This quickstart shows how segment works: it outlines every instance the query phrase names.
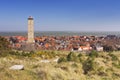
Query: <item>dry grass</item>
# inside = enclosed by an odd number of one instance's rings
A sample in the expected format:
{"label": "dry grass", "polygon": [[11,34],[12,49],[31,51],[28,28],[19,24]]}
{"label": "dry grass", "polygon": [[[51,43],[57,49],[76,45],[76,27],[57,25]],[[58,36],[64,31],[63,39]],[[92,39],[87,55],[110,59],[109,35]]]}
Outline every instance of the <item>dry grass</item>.
{"label": "dry grass", "polygon": [[[4,58],[0,58],[0,80],[69,80],[67,79],[71,80],[75,79],[76,80],[81,78],[82,76],[84,80],[84,77],[83,72],[80,64],[77,64],[77,67],[72,66],[75,64],[71,63],[73,64],[69,63],[64,63],[58,64],[54,62],[48,63],[41,63],[41,62],[37,60],[25,59],[22,60],[18,59],[12,59],[9,57],[5,58],[7,57]],[[16,64],[22,64],[26,67],[25,68],[24,70],[17,71],[19,70],[10,70],[9,67],[13,65],[15,65]]]}
{"label": "dry grass", "polygon": [[[99,57],[95,58],[94,61],[96,65],[96,66],[94,70],[89,72],[88,74],[84,74],[83,65],[81,62],[76,62],[72,61],[59,63],[54,62],[46,63],[42,63],[40,62],[41,58],[37,57],[31,58],[33,57],[27,57],[21,58],[21,57],[19,58],[13,55],[12,57],[12,55],[0,58],[0,80],[120,80],[120,68],[116,67],[111,64],[114,62],[118,62],[116,61],[112,61],[111,57],[107,54],[110,54],[106,52],[101,52],[100,54],[99,52]],[[16,64],[23,64],[24,66],[24,70],[10,70],[9,67]],[[120,55],[120,52],[114,52],[111,54],[115,54],[119,59]],[[86,57],[82,59],[85,60],[88,58],[84,55],[81,56]]]}

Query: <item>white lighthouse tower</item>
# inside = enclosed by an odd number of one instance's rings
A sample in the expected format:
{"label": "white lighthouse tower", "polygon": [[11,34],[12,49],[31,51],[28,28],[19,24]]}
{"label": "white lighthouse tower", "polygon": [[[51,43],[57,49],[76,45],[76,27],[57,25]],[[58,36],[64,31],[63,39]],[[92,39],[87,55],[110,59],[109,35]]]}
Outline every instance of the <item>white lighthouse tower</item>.
{"label": "white lighthouse tower", "polygon": [[29,16],[28,21],[28,43],[34,43],[35,42],[34,39],[34,21],[32,17],[33,16]]}

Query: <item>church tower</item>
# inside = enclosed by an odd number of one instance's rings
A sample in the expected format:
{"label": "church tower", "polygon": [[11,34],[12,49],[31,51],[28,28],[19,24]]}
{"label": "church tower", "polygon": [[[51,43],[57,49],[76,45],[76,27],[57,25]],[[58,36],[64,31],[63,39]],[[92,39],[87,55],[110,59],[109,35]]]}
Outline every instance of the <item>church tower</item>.
{"label": "church tower", "polygon": [[34,43],[35,42],[34,39],[34,21],[32,17],[30,16],[29,15],[28,22],[28,43]]}

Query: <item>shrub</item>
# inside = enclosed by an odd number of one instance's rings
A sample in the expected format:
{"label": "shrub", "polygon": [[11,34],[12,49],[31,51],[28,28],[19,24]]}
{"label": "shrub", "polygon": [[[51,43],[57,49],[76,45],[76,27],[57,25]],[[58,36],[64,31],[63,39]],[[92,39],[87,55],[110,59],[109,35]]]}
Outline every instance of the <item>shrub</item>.
{"label": "shrub", "polygon": [[106,75],[105,70],[103,66],[102,66],[97,69],[99,77],[100,76],[105,76]]}
{"label": "shrub", "polygon": [[57,54],[53,51],[39,51],[35,53],[34,56],[38,56],[44,59],[54,58]]}
{"label": "shrub", "polygon": [[115,67],[120,69],[120,62],[118,63],[113,62],[112,65]]}
{"label": "shrub", "polygon": [[78,57],[82,57],[82,54],[80,53],[79,52]]}
{"label": "shrub", "polygon": [[36,53],[32,51],[30,52],[18,51],[10,51],[9,54],[12,55],[25,57],[31,57],[32,55],[32,54]]}
{"label": "shrub", "polygon": [[58,59],[58,63],[65,62],[67,61],[65,57],[61,57]]}
{"label": "shrub", "polygon": [[8,39],[4,39],[6,38],[0,36],[0,56],[6,56],[10,53],[9,52],[11,49],[8,47],[10,43],[6,40]]}
{"label": "shrub", "polygon": [[70,52],[67,56],[67,60],[70,61],[72,61],[75,56],[73,52]]}
{"label": "shrub", "polygon": [[94,70],[94,63],[92,58],[88,58],[83,64],[83,66],[84,74],[88,74],[88,72]]}
{"label": "shrub", "polygon": [[94,50],[93,51],[92,50],[90,54],[89,52],[89,56],[93,58],[98,57],[98,52]]}
{"label": "shrub", "polygon": [[75,63],[74,62],[71,66],[74,68],[78,68],[78,65]]}
{"label": "shrub", "polygon": [[72,52],[70,52],[67,56],[67,61],[73,61],[78,62],[79,60],[78,56],[74,53]]}
{"label": "shrub", "polygon": [[112,58],[113,61],[119,60],[118,57],[113,54],[109,53],[108,55]]}
{"label": "shrub", "polygon": [[86,60],[88,56],[85,56],[87,55],[83,53],[79,53],[77,57],[78,57],[80,63],[81,62],[83,65],[84,61],[86,61]]}

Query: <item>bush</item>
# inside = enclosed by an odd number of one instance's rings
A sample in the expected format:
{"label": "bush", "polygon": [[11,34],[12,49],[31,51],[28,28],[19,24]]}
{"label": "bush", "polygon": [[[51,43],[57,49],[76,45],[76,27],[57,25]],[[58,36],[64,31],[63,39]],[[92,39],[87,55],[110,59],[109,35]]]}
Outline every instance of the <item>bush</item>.
{"label": "bush", "polygon": [[88,72],[94,70],[94,63],[92,58],[88,58],[83,64],[83,66],[84,74],[88,74]]}
{"label": "bush", "polygon": [[81,53],[79,53],[77,57],[78,57],[80,62],[82,63],[87,59],[85,58],[86,56]]}
{"label": "bush", "polygon": [[80,53],[79,52],[78,57],[82,57],[82,54]]}
{"label": "bush", "polygon": [[65,62],[67,61],[65,57],[61,57],[58,59],[58,63]]}
{"label": "bush", "polygon": [[113,61],[119,60],[118,57],[113,54],[109,53],[108,55],[112,58]]}
{"label": "bush", "polygon": [[53,58],[57,55],[54,51],[39,51],[35,53],[34,56],[38,56],[44,59],[48,59]]}
{"label": "bush", "polygon": [[32,55],[32,54],[36,53],[33,51],[29,52],[19,51],[10,51],[9,54],[12,55],[25,57],[31,57]]}
{"label": "bush", "polygon": [[90,54],[89,52],[89,56],[93,58],[98,57],[98,52],[94,50],[93,51],[92,50]]}
{"label": "bush", "polygon": [[102,66],[97,69],[99,77],[100,76],[106,76],[105,70],[103,66]]}
{"label": "bush", "polygon": [[74,53],[72,52],[70,52],[67,56],[67,61],[73,61],[78,62],[79,60],[78,56]]}
{"label": "bush", "polygon": [[120,62],[118,63],[113,62],[112,65],[117,68],[120,69]]}
{"label": "bush", "polygon": [[78,68],[78,65],[75,63],[74,62],[71,66],[74,68]]}
{"label": "bush", "polygon": [[3,56],[1,57],[6,56],[10,53],[9,52],[11,49],[8,47],[10,43],[6,40],[8,39],[4,39],[6,38],[0,36],[0,56]]}

